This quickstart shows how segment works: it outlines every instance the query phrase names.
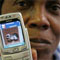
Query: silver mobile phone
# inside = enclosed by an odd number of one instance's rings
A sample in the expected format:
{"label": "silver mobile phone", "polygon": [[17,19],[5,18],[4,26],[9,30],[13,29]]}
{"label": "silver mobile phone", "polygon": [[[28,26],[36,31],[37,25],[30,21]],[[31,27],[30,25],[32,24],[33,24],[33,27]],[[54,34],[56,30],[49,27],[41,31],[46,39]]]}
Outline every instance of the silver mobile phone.
{"label": "silver mobile phone", "polygon": [[1,52],[1,56],[2,60],[34,60],[32,59],[32,55],[31,48],[29,38],[27,28],[25,28],[23,20],[21,13],[17,12],[16,13],[12,13],[6,14],[0,16],[0,44]]}

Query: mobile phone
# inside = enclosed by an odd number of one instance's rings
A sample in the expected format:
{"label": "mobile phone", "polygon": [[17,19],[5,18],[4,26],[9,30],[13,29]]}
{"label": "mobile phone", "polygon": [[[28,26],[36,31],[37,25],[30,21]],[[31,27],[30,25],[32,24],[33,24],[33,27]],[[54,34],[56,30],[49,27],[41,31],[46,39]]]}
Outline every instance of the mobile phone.
{"label": "mobile phone", "polygon": [[5,14],[0,16],[0,44],[1,52],[1,56],[2,60],[34,60],[32,59],[32,55],[31,48],[29,38],[27,29],[24,25],[23,19],[21,13],[19,12],[15,12],[17,13],[13,13]]}

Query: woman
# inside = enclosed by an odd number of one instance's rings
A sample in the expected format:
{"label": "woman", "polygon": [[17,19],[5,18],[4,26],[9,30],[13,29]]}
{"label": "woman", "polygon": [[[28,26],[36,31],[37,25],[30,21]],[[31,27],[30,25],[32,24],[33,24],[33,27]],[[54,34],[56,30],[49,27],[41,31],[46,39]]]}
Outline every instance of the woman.
{"label": "woman", "polygon": [[53,54],[56,49],[59,42],[60,32],[60,0],[4,0],[3,5],[2,3],[1,14],[3,14],[15,12],[21,12],[23,16],[26,27],[28,28],[29,34],[30,39],[32,48],[33,55],[33,59],[36,60],[53,60]]}

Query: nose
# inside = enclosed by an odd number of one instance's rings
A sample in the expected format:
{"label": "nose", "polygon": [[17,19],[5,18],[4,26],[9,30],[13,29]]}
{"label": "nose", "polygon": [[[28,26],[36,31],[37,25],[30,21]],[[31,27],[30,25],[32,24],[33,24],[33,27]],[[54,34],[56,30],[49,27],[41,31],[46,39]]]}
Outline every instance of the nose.
{"label": "nose", "polygon": [[42,8],[40,9],[37,5],[37,9],[36,6],[34,11],[36,12],[32,13],[32,17],[30,19],[28,23],[28,27],[31,28],[36,28],[45,30],[49,29],[50,25],[50,24],[46,16],[45,15],[44,9]]}
{"label": "nose", "polygon": [[41,21],[40,19],[36,19],[31,21],[30,21],[28,25],[30,29],[31,28],[36,28],[40,29],[45,30],[49,29],[50,25],[48,22],[49,21],[43,20]]}
{"label": "nose", "polygon": [[39,5],[37,2],[34,6],[34,9],[31,11],[32,13],[27,25],[28,25],[29,28],[36,28],[46,30],[50,28],[50,24],[47,18],[47,16],[45,16],[46,14],[45,10],[43,5]]}

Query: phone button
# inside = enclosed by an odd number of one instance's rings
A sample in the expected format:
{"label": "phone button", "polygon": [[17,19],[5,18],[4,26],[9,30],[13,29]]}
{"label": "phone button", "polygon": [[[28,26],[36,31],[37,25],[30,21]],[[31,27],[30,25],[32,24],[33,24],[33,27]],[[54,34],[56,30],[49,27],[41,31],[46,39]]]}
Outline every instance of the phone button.
{"label": "phone button", "polygon": [[9,57],[4,57],[4,60],[13,60],[11,56],[7,56]]}
{"label": "phone button", "polygon": [[29,50],[28,50],[23,53],[24,57],[29,56],[30,52],[29,54]]}
{"label": "phone button", "polygon": [[18,60],[24,60],[22,58],[20,59],[15,59]]}
{"label": "phone button", "polygon": [[21,49],[21,51],[23,51],[27,50],[27,46],[22,46]]}
{"label": "phone button", "polygon": [[16,59],[12,59],[15,60],[24,60],[22,58],[18,58]]}
{"label": "phone button", "polygon": [[14,54],[15,52],[19,52],[19,48],[14,48],[13,50]]}
{"label": "phone button", "polygon": [[28,57],[24,57],[23,60],[30,60],[30,59],[29,55]]}

